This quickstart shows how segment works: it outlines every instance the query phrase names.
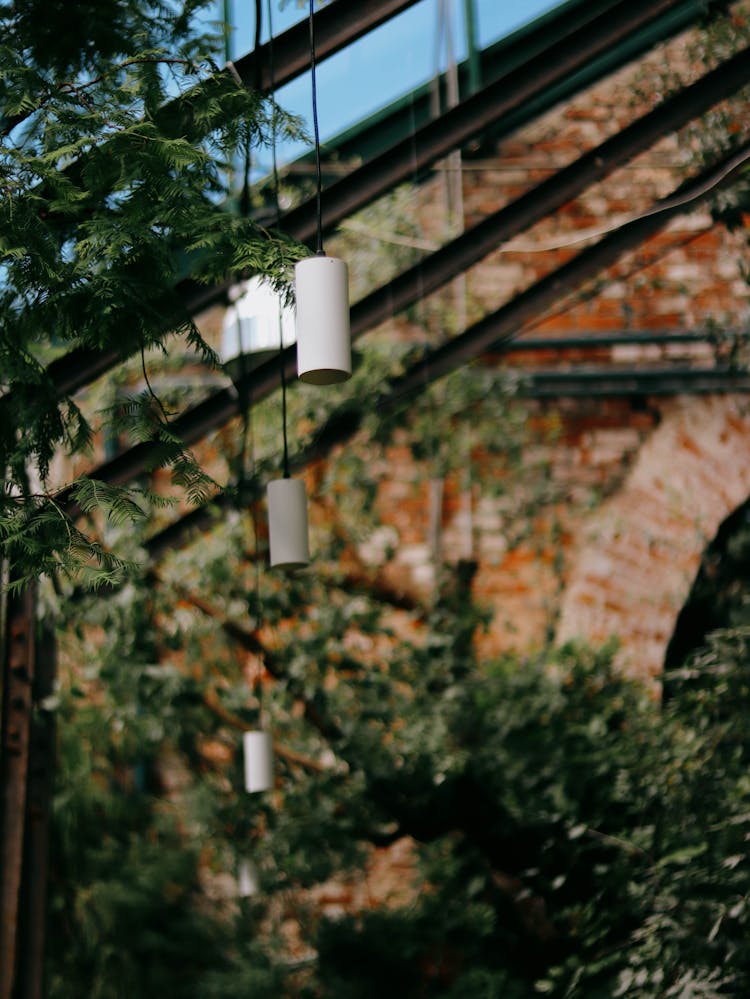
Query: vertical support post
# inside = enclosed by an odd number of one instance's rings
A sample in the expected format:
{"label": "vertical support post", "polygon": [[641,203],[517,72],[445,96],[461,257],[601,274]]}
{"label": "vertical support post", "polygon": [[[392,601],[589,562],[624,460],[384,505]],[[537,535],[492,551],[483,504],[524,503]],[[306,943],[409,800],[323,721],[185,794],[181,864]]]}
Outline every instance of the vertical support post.
{"label": "vertical support post", "polygon": [[46,941],[50,827],[56,744],[56,721],[54,712],[45,708],[44,701],[53,694],[57,666],[55,634],[52,625],[45,625],[39,634],[35,658],[35,676],[32,690],[33,712],[31,720],[27,799],[27,812],[20,914],[18,979],[21,999],[43,999],[44,950]]}
{"label": "vertical support post", "polygon": [[469,94],[464,96],[471,95],[479,91],[482,83],[481,60],[477,32],[476,0],[464,0],[464,15],[467,51],[468,77]]}
{"label": "vertical support post", "polygon": [[3,692],[0,769],[2,795],[0,802],[0,999],[12,999],[16,979],[20,896],[25,832],[32,690],[35,668],[34,643],[35,613],[35,591],[32,586],[8,598],[7,623],[2,669],[3,673]]}
{"label": "vertical support post", "polygon": [[232,21],[232,5],[231,0],[223,0],[223,26],[224,48],[224,54],[225,62],[230,62],[232,58],[232,43],[231,34],[233,26]]}

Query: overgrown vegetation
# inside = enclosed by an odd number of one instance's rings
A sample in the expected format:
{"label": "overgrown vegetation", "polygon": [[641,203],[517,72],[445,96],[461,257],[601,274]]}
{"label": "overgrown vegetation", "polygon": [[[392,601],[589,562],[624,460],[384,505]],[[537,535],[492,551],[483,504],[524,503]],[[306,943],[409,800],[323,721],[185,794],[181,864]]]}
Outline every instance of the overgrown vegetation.
{"label": "overgrown vegetation", "polygon": [[[0,358],[3,394],[0,403],[0,459],[4,472],[0,535],[18,583],[40,571],[75,570],[89,559],[108,578],[118,561],[76,528],[66,516],[57,491],[67,483],[50,467],[55,453],[79,454],[91,447],[93,427],[79,406],[68,396],[60,397],[44,364],[68,350],[113,351],[117,360],[160,346],[167,332],[182,339],[185,348],[209,363],[215,359],[185,308],[179,280],[191,270],[199,281],[221,280],[228,272],[261,271],[283,286],[289,265],[304,251],[278,232],[272,233],[223,209],[238,154],[270,141],[271,134],[298,135],[302,127],[267,98],[238,82],[214,62],[217,40],[196,30],[195,15],[206,3],[160,4],[123,0],[114,5],[78,4],[74,17],[66,4],[27,2],[1,5],[0,172],[1,205]],[[149,390],[124,411],[136,438],[156,443],[155,462],[170,468],[195,501],[203,499],[212,486],[171,428],[168,414]],[[113,510],[120,520],[139,516],[138,507],[120,493],[111,497]],[[87,487],[77,483],[72,498],[85,505]],[[103,419],[123,421],[123,409]]]}
{"label": "overgrown vegetation", "polygon": [[[473,636],[483,617],[466,597],[473,570],[468,564],[446,573],[440,598],[412,640],[391,635],[377,600],[332,592],[310,577],[262,594],[267,663],[275,678],[259,699],[255,658],[240,655],[218,616],[192,609],[186,592],[176,612],[167,581],[154,597],[149,588],[75,610],[86,645],[69,660],[88,663],[59,705],[62,730],[50,969],[59,996],[78,981],[90,996],[153,994],[168,982],[171,995],[224,995],[250,981],[257,996],[517,996],[738,996],[749,988],[748,897],[749,634],[743,629],[718,633],[670,678],[672,695],[664,708],[641,686],[614,675],[608,650],[565,649],[531,660],[476,661]],[[309,891],[329,878],[357,881],[373,849],[405,839],[413,840],[414,882],[410,902],[327,918]],[[257,724],[261,706],[278,746],[276,791],[252,796],[242,793],[240,731]],[[217,606],[238,610],[226,552],[202,563]],[[260,886],[251,898],[238,898],[237,870],[250,859]],[[399,632],[416,612],[386,615]],[[256,619],[256,597],[249,597],[247,621]]]}

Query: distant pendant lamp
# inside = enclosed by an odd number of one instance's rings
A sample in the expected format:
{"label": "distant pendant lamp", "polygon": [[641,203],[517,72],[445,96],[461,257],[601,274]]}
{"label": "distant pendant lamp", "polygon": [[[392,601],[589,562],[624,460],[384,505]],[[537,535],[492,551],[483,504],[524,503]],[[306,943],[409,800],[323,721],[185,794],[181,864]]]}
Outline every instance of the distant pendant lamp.
{"label": "distant pendant lamp", "polygon": [[267,485],[267,496],[270,566],[276,568],[296,569],[308,566],[310,559],[308,533],[307,501],[304,480],[290,478],[287,431],[286,373],[284,363],[281,316],[279,322],[280,347],[279,351],[282,403],[283,456],[283,477],[269,481]]}
{"label": "distant pendant lamp", "polygon": [[309,564],[310,558],[308,535],[307,501],[304,481],[287,477],[269,481],[267,488],[270,562],[271,567],[291,569],[302,568]]}
{"label": "distant pendant lamp", "polygon": [[260,878],[257,866],[251,859],[245,857],[240,860],[238,868],[237,879],[237,893],[240,898],[250,898],[260,893]]}
{"label": "distant pendant lamp", "polygon": [[243,732],[243,739],[245,789],[249,793],[261,792],[271,789],[273,785],[273,751],[271,735],[267,731],[257,730]]}
{"label": "distant pendant lamp", "polygon": [[327,256],[323,248],[321,198],[322,186],[319,129],[318,125],[313,0],[309,0],[309,24],[312,100],[317,186],[317,252],[315,256],[299,261],[295,268],[297,354],[298,374],[300,379],[311,384],[323,385],[343,382],[351,376],[351,356],[347,264],[340,259]]}
{"label": "distant pendant lamp", "polygon": [[[270,566],[291,569],[307,566],[310,560],[308,534],[307,502],[304,481],[290,478],[287,431],[287,375],[284,357],[285,335],[283,313],[280,304],[277,310],[278,328],[278,350],[282,405],[283,459],[283,477],[269,482],[267,486]],[[272,140],[271,144],[274,200],[277,225],[280,224],[279,185],[276,151],[275,116],[272,122]],[[271,92],[275,90],[273,54],[273,26],[271,4],[268,0],[269,42]]]}

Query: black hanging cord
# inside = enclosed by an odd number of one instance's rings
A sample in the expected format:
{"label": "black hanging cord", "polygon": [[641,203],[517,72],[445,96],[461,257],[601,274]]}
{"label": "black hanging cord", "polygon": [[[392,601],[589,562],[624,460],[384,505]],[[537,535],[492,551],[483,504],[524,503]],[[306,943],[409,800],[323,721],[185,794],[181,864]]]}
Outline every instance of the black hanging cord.
{"label": "black hanging cord", "polygon": [[254,46],[254,51],[256,56],[255,79],[255,89],[259,91],[261,88],[261,69],[260,62],[257,58],[261,43],[262,21],[262,0],[255,0],[255,23]]}
{"label": "black hanging cord", "polygon": [[245,218],[249,215],[251,195],[250,192],[250,181],[252,165],[250,142],[249,134],[245,137],[243,155],[243,181],[240,199],[239,209],[241,217]]}
{"label": "black hanging cord", "polygon": [[284,369],[283,356],[283,335],[282,320],[279,320],[281,371],[282,405],[283,441],[283,478],[290,478],[288,446],[287,433],[287,411],[286,388],[286,377]]}
{"label": "black hanging cord", "polygon": [[[243,172],[243,183],[240,198],[239,210],[243,218],[249,215],[251,199],[251,171],[252,165],[251,142],[251,134],[249,126],[244,139],[244,146],[243,155],[244,159]],[[262,29],[262,0],[255,0],[255,17],[254,50],[256,56],[260,49]],[[260,61],[256,59],[254,87],[260,92],[262,79]]]}
{"label": "black hanging cord", "polygon": [[313,121],[315,147],[316,181],[317,246],[316,251],[318,255],[324,255],[322,232],[322,214],[321,201],[322,189],[320,143],[317,107],[317,96],[314,29],[314,0],[309,0],[309,31]]}
{"label": "black hanging cord", "polygon": [[[283,326],[281,310],[279,311],[278,325],[279,329],[279,363],[282,403],[283,457],[283,478],[290,478],[287,430],[287,382],[284,361]],[[276,110],[274,97],[274,106],[272,110],[272,141],[271,145],[272,159],[273,191],[276,225],[280,227],[281,214],[280,210],[279,193],[280,188],[277,159],[276,140]],[[271,0],[267,0],[267,12],[269,27],[269,78],[271,95],[275,95],[274,55],[273,40],[274,36],[271,4]]]}

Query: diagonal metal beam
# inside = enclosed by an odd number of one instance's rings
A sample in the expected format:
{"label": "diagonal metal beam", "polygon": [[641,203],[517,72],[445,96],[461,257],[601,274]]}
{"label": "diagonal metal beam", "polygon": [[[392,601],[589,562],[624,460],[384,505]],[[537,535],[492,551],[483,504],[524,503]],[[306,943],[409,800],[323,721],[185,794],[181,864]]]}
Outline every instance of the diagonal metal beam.
{"label": "diagonal metal beam", "polygon": [[[648,214],[616,230],[547,275],[503,306],[416,363],[383,393],[377,403],[378,410],[384,412],[395,410],[431,383],[488,351],[501,349],[518,335],[526,323],[542,314],[551,304],[578,288],[659,231],[673,218],[690,210],[721,186],[731,183],[741,172],[750,158],[750,141],[681,185],[668,197],[658,202]],[[332,448],[348,440],[359,428],[360,419],[349,411],[345,416],[336,414],[320,428],[313,442],[292,463],[296,469],[326,456]],[[154,550],[163,551],[166,546],[176,544],[189,530],[206,526],[210,517],[205,509],[190,513],[182,525],[178,522],[163,531],[160,540],[154,539]],[[101,466],[90,474],[110,481],[125,481],[125,477],[113,479],[109,468]],[[71,516],[77,512],[69,496],[60,496],[60,502]]]}
{"label": "diagonal metal beam", "polygon": [[[525,102],[539,98],[549,88],[673,8],[680,6],[681,0],[617,0],[591,20],[582,24],[580,11],[563,12],[555,22],[555,42],[547,45],[528,62],[514,69],[480,92],[461,102],[447,114],[416,131],[414,135],[396,145],[326,189],[323,200],[323,226],[329,232],[349,214],[360,209],[395,185],[406,181],[451,151],[518,110]],[[60,394],[72,393],[120,361],[122,357],[115,351],[99,352],[81,348],[52,363],[47,371]],[[311,198],[282,217],[279,228],[303,243],[312,239],[316,229],[316,198]],[[222,299],[230,283],[209,286],[187,279],[178,286],[187,313],[193,314]]]}
{"label": "diagonal metal beam", "polygon": [[498,349],[518,335],[521,328],[561,298],[569,294],[613,264],[625,253],[641,244],[663,228],[672,218],[691,210],[699,203],[706,200],[718,187],[728,185],[744,171],[750,158],[750,140],[680,186],[668,197],[658,201],[648,213],[620,227],[554,270],[499,309],[484,318],[465,331],[431,352],[394,383],[388,402],[392,406],[420,389],[427,381],[433,381],[474,360],[484,352]]}
{"label": "diagonal metal beam", "polygon": [[[380,0],[376,3],[361,4],[355,0],[337,0],[314,14],[316,63],[321,62],[415,4],[418,0]],[[310,46],[308,22],[305,18],[274,39],[272,43],[267,42],[234,62],[234,68],[246,84],[267,91],[273,86],[278,89],[310,68]],[[271,71],[273,52],[273,80]]]}
{"label": "diagonal metal beam", "polygon": [[[355,212],[396,186],[410,179],[474,137],[488,130],[504,117],[539,95],[671,9],[680,5],[683,0],[622,0],[583,26],[571,27],[565,24],[554,43],[519,67],[504,74],[480,92],[471,96],[326,189],[322,203],[323,228],[329,230],[342,219]],[[312,199],[286,214],[283,223],[284,230],[304,242],[312,238],[316,228],[316,204]]]}
{"label": "diagonal metal beam", "polygon": [[[518,329],[542,308],[561,296],[565,290],[607,266],[607,260],[614,260],[627,248],[647,238],[652,231],[657,231],[677,209],[661,211],[624,227],[574,258],[469,330],[451,340],[414,369],[415,374],[405,376],[403,391],[407,392],[424,383],[425,374],[437,377],[445,364],[445,373],[485,349],[492,338]],[[239,395],[231,388],[221,390],[187,411],[174,423],[173,428],[189,445],[200,439],[239,414],[241,397],[257,402],[279,385],[281,364],[292,378],[295,362],[295,346],[286,349],[281,360],[273,358],[248,375]],[[156,452],[153,444],[141,443],[92,470],[91,475],[114,484],[123,484],[148,469]],[[366,330],[363,319],[358,319],[356,306],[353,312],[355,336]],[[60,502],[74,512],[69,495],[60,496]],[[684,191],[693,190],[701,183],[700,179],[688,183]],[[533,191],[523,197],[533,211]],[[583,156],[587,161],[596,160],[595,152]],[[691,117],[686,104],[682,112]],[[549,180],[540,185],[549,188]]]}

